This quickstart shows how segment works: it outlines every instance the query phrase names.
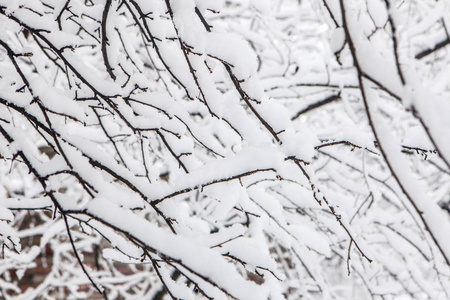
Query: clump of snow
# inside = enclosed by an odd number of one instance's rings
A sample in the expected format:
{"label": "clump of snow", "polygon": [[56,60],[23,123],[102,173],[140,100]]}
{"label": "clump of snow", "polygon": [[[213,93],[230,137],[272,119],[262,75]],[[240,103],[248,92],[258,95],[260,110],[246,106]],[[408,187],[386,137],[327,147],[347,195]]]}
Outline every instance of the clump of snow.
{"label": "clump of snow", "polygon": [[330,38],[330,48],[333,53],[336,53],[342,50],[345,44],[346,40],[345,32],[343,28],[341,27],[335,28]]}

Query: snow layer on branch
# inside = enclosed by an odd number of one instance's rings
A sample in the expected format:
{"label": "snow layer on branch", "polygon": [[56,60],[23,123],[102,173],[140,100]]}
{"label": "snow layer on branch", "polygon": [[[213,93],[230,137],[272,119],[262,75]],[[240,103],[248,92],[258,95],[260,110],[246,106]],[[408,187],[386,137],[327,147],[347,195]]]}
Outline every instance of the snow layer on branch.
{"label": "snow layer on branch", "polygon": [[[181,236],[172,235],[167,231],[160,228],[152,224],[137,216],[128,210],[124,210],[105,199],[98,198],[89,202],[86,207],[89,212],[101,221],[108,223],[140,240],[147,246],[155,250],[157,255],[167,256],[196,273],[201,274],[220,288],[230,292],[235,297],[242,299],[267,299],[266,293],[254,283],[247,281],[240,276],[232,265],[226,262],[222,256],[206,248],[199,245],[195,245],[189,240]],[[108,207],[108,211],[105,211],[104,207]],[[146,228],[145,232],[140,229]]]}
{"label": "snow layer on branch", "polygon": [[336,53],[343,49],[344,46],[346,41],[345,38],[345,32],[343,28],[341,27],[339,27],[334,30],[330,39],[330,50],[334,53]]}
{"label": "snow layer on branch", "polygon": [[[374,108],[370,107],[371,112],[373,113],[374,123],[380,139],[380,143],[391,167],[397,178],[399,183],[402,187],[402,191],[407,194],[412,203],[421,213],[422,217],[437,243],[448,260],[450,256],[450,245],[447,236],[450,231],[450,226],[444,211],[440,209],[437,204],[431,204],[428,197],[423,189],[423,184],[418,181],[414,174],[409,173],[409,166],[406,160],[401,154],[401,149],[399,143],[395,139],[388,126],[380,126],[384,123],[381,117],[376,113]],[[373,91],[370,94],[371,97],[375,96]]]}
{"label": "snow layer on branch", "polygon": [[7,208],[3,206],[5,204],[1,203],[2,206],[0,206],[0,221],[6,221],[10,222],[12,221],[14,217],[11,211]]}
{"label": "snow layer on branch", "polygon": [[158,198],[171,194],[171,190],[175,192],[181,190],[202,186],[202,184],[224,179],[229,179],[235,176],[249,172],[250,173],[261,170],[273,169],[282,164],[284,160],[284,156],[271,150],[270,148],[261,148],[247,147],[233,157],[229,157],[212,162],[188,174],[178,176],[174,181],[171,187],[167,186],[159,190],[155,190],[152,194]]}
{"label": "snow layer on branch", "polygon": [[[230,65],[236,77],[240,80],[244,80],[255,74],[257,67],[257,59],[254,52],[248,43],[239,35],[230,33],[221,33],[211,32],[206,35],[207,40],[206,43],[206,53],[223,61]],[[235,50],[239,48],[239,52]]]}
{"label": "snow layer on branch", "polygon": [[[436,146],[439,150],[439,154],[445,159],[448,167],[450,160],[450,139],[440,137],[446,137],[450,136],[450,118],[446,117],[450,114],[450,104],[447,98],[435,93],[433,88],[427,88],[422,80],[421,82],[415,71],[411,70],[407,75],[408,84],[405,88],[404,93],[404,98],[406,103],[411,105],[420,122],[423,129],[421,131],[425,133],[423,140],[426,146],[428,146],[427,150],[433,150]],[[432,145],[426,142],[432,140]],[[431,82],[427,82],[425,83],[432,84]]]}

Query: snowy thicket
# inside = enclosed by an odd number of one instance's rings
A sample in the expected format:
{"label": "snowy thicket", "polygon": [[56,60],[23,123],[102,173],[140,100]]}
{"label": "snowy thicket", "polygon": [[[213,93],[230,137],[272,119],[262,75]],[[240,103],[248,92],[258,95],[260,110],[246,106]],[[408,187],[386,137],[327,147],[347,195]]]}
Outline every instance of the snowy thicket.
{"label": "snowy thicket", "polygon": [[[80,299],[101,296],[107,299],[250,299],[450,299],[450,3],[445,0],[339,0],[0,0],[0,299]],[[49,272],[33,286],[23,287],[24,278],[45,266]]]}

